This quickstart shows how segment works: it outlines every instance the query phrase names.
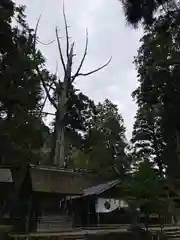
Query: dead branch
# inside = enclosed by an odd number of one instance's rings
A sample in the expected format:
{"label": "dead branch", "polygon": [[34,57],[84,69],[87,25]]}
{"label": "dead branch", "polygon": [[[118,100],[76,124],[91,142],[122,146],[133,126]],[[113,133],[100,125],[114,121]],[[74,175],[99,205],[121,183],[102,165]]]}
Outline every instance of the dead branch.
{"label": "dead branch", "polygon": [[34,47],[36,45],[36,41],[41,44],[45,45],[49,45],[53,43],[55,40],[50,41],[46,43],[43,42],[37,39],[37,32],[39,25],[42,14],[40,14],[39,18],[38,18],[35,30]]}
{"label": "dead branch", "polygon": [[58,34],[58,30],[56,26],[56,30],[54,31],[56,31],[56,35],[58,46],[58,48],[60,56],[61,62],[63,66],[64,72],[66,72],[66,68],[65,63],[63,57],[61,46],[60,41]]}
{"label": "dead branch", "polygon": [[73,54],[74,46],[74,41],[71,45],[70,53],[69,54],[69,58],[67,64],[67,69],[65,70],[67,70],[65,78],[65,81],[69,82],[70,80],[71,82],[72,65]]}
{"label": "dead branch", "polygon": [[52,40],[46,43],[43,42],[37,39],[37,42],[41,44],[46,46],[51,44],[56,41],[54,40]]}
{"label": "dead branch", "polygon": [[43,76],[40,70],[38,65],[36,65],[36,71],[37,71],[39,76],[40,76],[44,90],[45,90],[47,97],[50,102],[55,108],[56,110],[57,108],[57,106],[55,102],[50,95],[50,92],[47,87]]}
{"label": "dead branch", "polygon": [[45,106],[47,99],[47,94],[46,96],[43,103],[40,111],[39,115],[40,117],[43,112],[43,110]]}
{"label": "dead branch", "polygon": [[35,49],[37,37],[37,32],[39,25],[42,14],[41,13],[37,21],[35,29],[34,40],[34,52],[35,54]]}
{"label": "dead branch", "polygon": [[[55,102],[50,95],[50,89],[49,91],[46,85],[45,80],[39,68],[38,64],[36,64],[36,70],[42,82],[43,87],[46,93],[46,95],[51,104],[57,109],[57,107]],[[40,14],[40,17],[38,19],[35,30],[34,39],[34,47],[33,45],[34,49],[33,53],[35,60],[36,58],[36,46],[37,32],[41,16]]]}
{"label": "dead branch", "polygon": [[[49,87],[49,92],[51,90],[56,91],[56,85],[54,80],[50,85],[48,84],[45,85],[48,87]],[[55,84],[55,87],[51,86],[54,84]]]}
{"label": "dead branch", "polygon": [[[46,96],[42,105],[39,116],[43,113],[43,110],[47,101],[48,97],[46,93]],[[50,85],[48,91],[49,93],[50,90]],[[52,81],[51,86],[53,83]]]}
{"label": "dead branch", "polygon": [[76,77],[83,76],[87,76],[97,72],[101,70],[107,66],[111,61],[112,57],[111,57],[106,64],[103,65],[98,68],[86,73],[78,73]]}
{"label": "dead branch", "polygon": [[56,89],[58,88],[58,84],[61,84],[61,80],[59,76],[58,75],[58,61],[56,61],[56,67],[55,74],[54,74],[57,78],[58,79],[58,83],[55,83]]}
{"label": "dead branch", "polygon": [[66,38],[66,50],[67,60],[69,56],[69,37],[68,30],[67,21],[65,13],[64,1],[63,3],[63,14],[65,26]]}
{"label": "dead branch", "polygon": [[74,75],[73,77],[72,75],[71,82],[72,83],[79,74],[80,71],[85,60],[87,54],[88,44],[88,32],[86,28],[86,42],[83,56],[78,68],[75,74]]}

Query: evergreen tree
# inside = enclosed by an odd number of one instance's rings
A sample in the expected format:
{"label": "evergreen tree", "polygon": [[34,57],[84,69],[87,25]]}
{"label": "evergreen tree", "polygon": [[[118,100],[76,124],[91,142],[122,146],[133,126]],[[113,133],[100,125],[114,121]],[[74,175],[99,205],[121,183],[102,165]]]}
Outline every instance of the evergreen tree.
{"label": "evergreen tree", "polygon": [[[180,31],[176,16],[169,16],[165,15],[158,18],[151,27],[147,27],[144,36],[141,41],[142,45],[138,51],[138,55],[135,61],[138,72],[138,78],[140,85],[134,93],[134,95],[140,109],[143,109],[145,105],[148,110],[153,112],[156,111],[156,116],[153,121],[155,126],[156,139],[163,139],[159,140],[164,144],[160,144],[158,152],[163,160],[163,164],[167,166],[167,175],[174,178],[179,177],[178,169],[179,167],[179,123],[178,119],[179,113],[180,91],[179,76],[179,32]],[[147,118],[147,111],[145,114],[142,118]],[[148,123],[150,128],[151,123]]]}
{"label": "evergreen tree", "polygon": [[[1,163],[5,163],[27,161],[32,161],[34,152],[41,147],[43,141],[41,127],[42,123],[41,118],[41,102],[43,94],[39,77],[35,70],[35,62],[33,59],[33,31],[28,26],[25,21],[24,7],[16,7],[14,3],[8,0],[9,1],[2,1],[0,11],[0,32],[1,36],[0,47],[0,107],[0,138],[1,144],[0,149],[1,153],[0,158]],[[16,27],[12,27],[12,19],[15,18],[18,24]],[[43,59],[38,55],[38,61],[42,63]]]}
{"label": "evergreen tree", "polygon": [[162,177],[165,168],[163,160],[163,151],[165,146],[162,135],[160,124],[160,120],[158,115],[156,115],[156,110],[146,106],[141,106],[138,110],[135,119],[135,123],[133,129],[132,140],[133,146],[137,159],[140,159],[144,161],[151,161],[156,166],[158,166],[159,172],[159,173]]}
{"label": "evergreen tree", "polygon": [[144,213],[145,215],[145,220],[146,228],[148,228],[148,225],[150,214],[155,213],[159,215],[159,217],[167,217],[168,213],[168,207],[170,203],[167,197],[167,193],[165,189],[165,182],[159,179],[159,178],[151,163],[147,162],[149,161],[143,161],[139,166],[137,170],[133,176],[125,183],[125,186],[127,193],[129,204],[132,211],[133,212],[134,222],[137,223],[138,219],[138,210],[137,212],[138,208],[140,211],[139,213]]}
{"label": "evergreen tree", "polygon": [[103,103],[99,103],[96,108],[97,112],[91,123],[90,127],[87,134],[85,138],[85,151],[88,156],[88,160],[87,164],[88,168],[94,170],[92,171],[101,172],[105,177],[110,178],[119,175],[122,177],[126,173],[130,166],[130,159],[127,155],[126,150],[127,144],[125,136],[125,131],[124,122],[122,116],[119,114],[117,106],[107,99]]}

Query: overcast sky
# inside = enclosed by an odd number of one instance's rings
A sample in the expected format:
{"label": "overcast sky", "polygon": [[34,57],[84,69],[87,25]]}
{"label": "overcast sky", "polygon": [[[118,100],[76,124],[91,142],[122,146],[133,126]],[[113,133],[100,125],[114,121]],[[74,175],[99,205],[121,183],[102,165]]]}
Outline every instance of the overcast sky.
{"label": "overcast sky", "polygon": [[[76,59],[74,61],[74,69],[78,63],[83,52],[85,41],[85,33],[87,27],[89,35],[89,45],[87,58],[82,71],[88,71],[103,64],[112,56],[112,60],[109,66],[101,71],[91,76],[84,77],[76,81],[76,87],[96,102],[103,101],[107,98],[119,106],[119,110],[123,116],[127,130],[127,137],[130,139],[133,125],[133,119],[136,112],[136,106],[131,97],[131,93],[135,89],[137,85],[135,68],[133,64],[133,58],[137,53],[139,46],[139,41],[141,34],[141,30],[134,30],[126,24],[121,5],[117,0],[64,0],[65,4],[65,9],[68,21],[69,29],[69,33],[71,37],[75,42]],[[16,4],[22,4],[27,6],[26,13],[28,22],[30,27],[34,28],[40,13],[42,15],[38,32],[39,39],[43,42],[47,42],[51,40],[55,39],[55,26],[59,27],[61,36],[64,36],[64,28],[62,16],[62,0],[16,0]],[[56,68],[56,62],[59,60],[56,42],[48,46],[41,45],[37,46],[41,49],[47,61],[47,67],[54,73]],[[59,72],[61,70],[59,65]]]}

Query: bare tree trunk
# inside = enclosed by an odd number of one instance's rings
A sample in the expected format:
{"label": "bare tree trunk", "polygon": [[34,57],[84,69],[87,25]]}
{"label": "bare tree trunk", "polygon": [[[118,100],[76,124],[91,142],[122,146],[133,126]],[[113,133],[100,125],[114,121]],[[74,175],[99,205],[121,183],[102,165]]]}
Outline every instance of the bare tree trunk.
{"label": "bare tree trunk", "polygon": [[65,162],[65,153],[64,146],[65,140],[64,142],[65,134],[65,130],[63,126],[61,129],[61,140],[60,151],[59,164],[60,168],[62,166],[64,166]]}
{"label": "bare tree trunk", "polygon": [[65,131],[64,127],[65,123],[64,124],[65,118],[66,108],[67,90],[67,85],[65,80],[63,83],[63,89],[62,93],[58,102],[58,107],[57,111],[58,111],[57,115],[56,124],[56,138],[55,149],[54,162],[56,166],[63,167],[64,165],[65,160],[64,147],[64,139]]}
{"label": "bare tree trunk", "polygon": [[[57,113],[56,111],[55,117],[54,130],[52,134],[51,149],[49,157],[49,162],[50,164],[54,163],[55,149],[56,145],[57,133],[57,120],[58,118]],[[53,159],[53,163],[52,161]]]}
{"label": "bare tree trunk", "polygon": [[[56,33],[56,37],[58,48],[60,59],[64,72],[64,76],[63,83],[58,78],[58,81],[54,80],[54,82],[48,86],[44,78],[38,65],[36,67],[37,72],[41,78],[42,84],[46,93],[47,98],[52,105],[56,110],[55,130],[53,135],[52,150],[50,155],[53,160],[55,165],[59,167],[63,167],[65,162],[65,152],[64,148],[65,142],[64,144],[65,136],[65,122],[66,110],[67,112],[66,106],[68,99],[68,85],[73,83],[77,77],[83,76],[87,76],[97,72],[104,68],[110,63],[111,59],[105,64],[91,71],[84,73],[81,72],[81,69],[85,60],[87,54],[88,42],[88,34],[86,31],[86,42],[83,56],[80,62],[79,66],[74,74],[72,76],[72,62],[74,55],[73,50],[74,52],[74,42],[70,45],[68,30],[67,22],[63,5],[63,13],[65,26],[66,38],[66,60],[64,57],[62,51],[60,40],[57,27],[55,31]],[[35,31],[34,48],[34,56],[36,59],[36,48],[35,50],[37,31],[40,19],[39,17],[36,27]],[[50,90],[54,90],[57,95],[57,101],[50,95]],[[57,93],[57,89],[61,83],[62,83],[63,87],[62,91],[58,92]]]}
{"label": "bare tree trunk", "polygon": [[57,133],[56,137],[55,150],[54,160],[54,164],[60,167],[63,167],[65,159],[64,150],[64,128],[61,123],[63,123],[58,121],[60,123],[58,127],[57,125]]}

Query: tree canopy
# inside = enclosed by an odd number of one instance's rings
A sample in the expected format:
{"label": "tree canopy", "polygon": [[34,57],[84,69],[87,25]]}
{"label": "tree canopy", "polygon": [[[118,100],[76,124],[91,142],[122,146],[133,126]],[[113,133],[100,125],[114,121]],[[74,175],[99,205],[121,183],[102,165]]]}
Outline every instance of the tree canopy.
{"label": "tree canopy", "polygon": [[[41,119],[41,101],[43,97],[43,92],[41,86],[39,75],[35,71],[35,62],[32,56],[33,32],[25,22],[24,9],[23,7],[17,7],[10,1],[3,1],[0,11],[0,26],[1,30],[0,53],[1,56],[0,61],[0,79],[1,77],[0,86],[0,117],[1,159],[0,158],[1,163],[19,162],[20,161],[27,156],[31,158],[31,154],[36,150],[39,149],[42,144],[42,132],[41,130],[43,126]],[[16,20],[19,26],[12,27],[12,19]],[[36,60],[42,63],[44,61],[39,55]]]}
{"label": "tree canopy", "polygon": [[92,119],[90,127],[87,132],[85,142],[85,148],[88,153],[89,157],[88,163],[89,167],[97,171],[101,168],[101,172],[105,171],[108,176],[108,171],[111,176],[113,172],[117,174],[123,175],[127,171],[130,166],[129,159],[125,151],[126,145],[127,147],[127,142],[125,136],[125,131],[124,122],[122,116],[119,114],[117,106],[107,99],[103,103],[99,103],[96,108],[96,116]]}

